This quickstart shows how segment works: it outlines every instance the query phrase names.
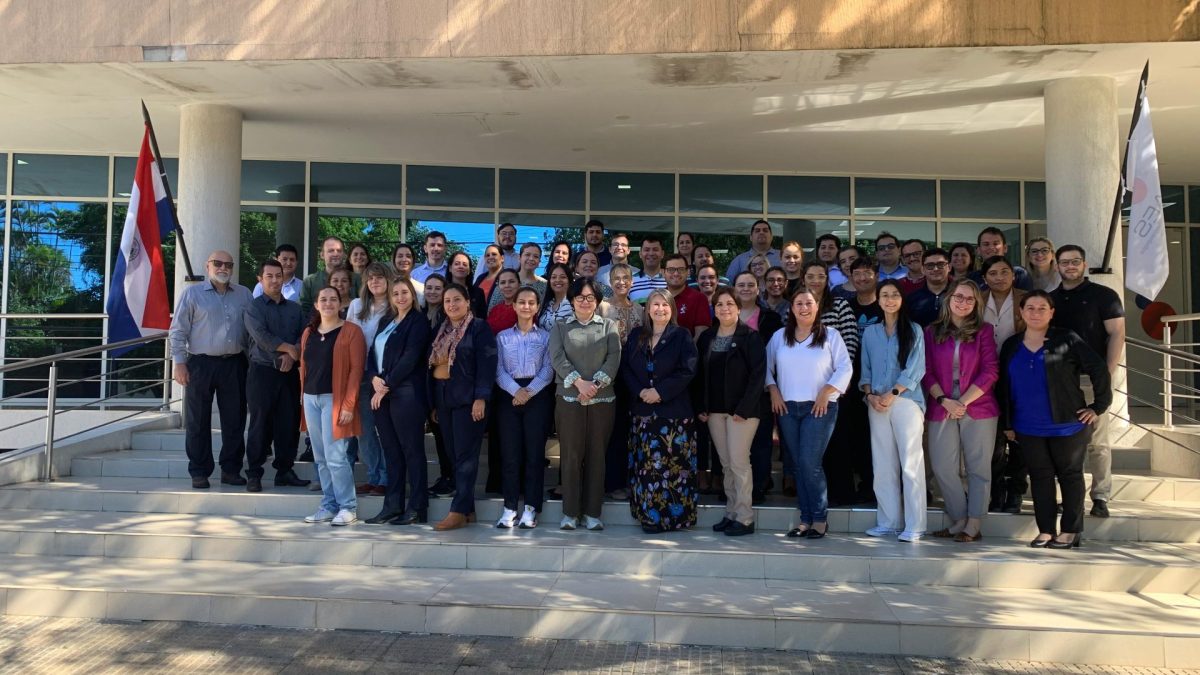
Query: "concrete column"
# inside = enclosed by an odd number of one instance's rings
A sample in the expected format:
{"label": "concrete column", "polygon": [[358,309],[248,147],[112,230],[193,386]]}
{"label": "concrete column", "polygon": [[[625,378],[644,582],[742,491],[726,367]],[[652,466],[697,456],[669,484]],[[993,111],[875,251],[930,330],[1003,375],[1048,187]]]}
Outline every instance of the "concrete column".
{"label": "concrete column", "polygon": [[[1106,76],[1091,76],[1057,80],[1047,85],[1044,91],[1047,234],[1057,247],[1067,243],[1078,244],[1085,249],[1090,266],[1098,267],[1102,264],[1120,172],[1121,133],[1119,128],[1115,80]],[[1124,298],[1123,275],[1122,233],[1118,232],[1110,264],[1112,274],[1088,274],[1091,281],[1109,286]],[[1121,417],[1129,417],[1127,396],[1114,392],[1112,411]],[[1112,418],[1109,442],[1116,444],[1129,425],[1120,419]],[[1114,390],[1127,391],[1126,369],[1121,366],[1113,376]]]}
{"label": "concrete column", "polygon": [[[217,104],[188,104],[181,107],[179,162],[178,210],[194,272],[202,276],[206,274],[205,264],[209,254],[216,249],[228,250],[238,263],[240,242],[240,176],[242,148],[242,113],[232,106]],[[185,268],[177,247],[176,288],[183,289]],[[235,279],[241,271],[235,268]]]}

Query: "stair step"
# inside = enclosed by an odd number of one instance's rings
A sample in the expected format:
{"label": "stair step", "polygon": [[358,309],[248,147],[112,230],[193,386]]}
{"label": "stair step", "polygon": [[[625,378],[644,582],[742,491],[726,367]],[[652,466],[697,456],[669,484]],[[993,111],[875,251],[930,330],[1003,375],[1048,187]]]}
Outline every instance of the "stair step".
{"label": "stair step", "polygon": [[403,527],[358,524],[345,528],[305,524],[301,519],[209,515],[182,517],[176,514],[7,510],[0,528],[0,554],[194,560],[386,567],[507,570],[762,579],[825,582],[1168,593],[1200,593],[1200,545],[1087,542],[1086,552],[1035,550],[1001,539],[967,547],[945,540],[927,539],[915,545],[857,535],[832,536],[817,544],[798,543],[777,533],[764,533],[734,540],[706,529],[647,537],[636,527],[611,525],[602,533],[560,531],[549,522],[534,530],[501,530],[482,523],[448,533],[435,532],[430,525]]}
{"label": "stair step", "polygon": [[1139,594],[1054,590],[943,588],[923,586],[738,579],[713,580],[695,577],[442,569],[378,568],[368,575],[351,566],[212,561],[122,560],[75,557],[0,555],[0,583],[6,614],[132,620],[150,619],[331,629],[358,629],[733,646],[1171,667],[1193,665],[1200,638],[1200,600],[1181,594]]}
{"label": "stair step", "polygon": [[[193,490],[186,479],[75,477],[50,483],[24,483],[0,488],[0,508],[13,509],[144,512],[157,513],[243,515],[299,518],[314,511],[319,497],[303,488],[275,488],[267,484],[263,493],[249,494],[243,488],[214,484],[211,490]],[[1086,517],[1086,537],[1101,541],[1138,541],[1180,543],[1200,543],[1200,502],[1112,502],[1112,517],[1105,519]],[[1031,539],[1038,533],[1031,514],[988,514],[983,529],[989,538]],[[840,508],[829,510],[829,531],[861,533],[876,523],[876,510],[865,508]],[[757,528],[769,531],[789,530],[795,523],[796,510],[789,506],[762,506],[755,508]],[[604,503],[602,518],[611,525],[636,525],[626,503],[611,501]],[[708,527],[724,516],[724,507],[709,496],[700,506],[698,527]],[[502,500],[480,496],[477,500],[478,516],[482,522],[493,522],[502,511]],[[546,523],[556,523],[561,517],[561,502],[546,502],[541,520]],[[429,517],[439,519],[449,510],[450,498],[431,499]],[[381,509],[382,497],[359,498],[359,511],[371,515]],[[928,527],[932,531],[949,525],[941,511],[929,510]]]}

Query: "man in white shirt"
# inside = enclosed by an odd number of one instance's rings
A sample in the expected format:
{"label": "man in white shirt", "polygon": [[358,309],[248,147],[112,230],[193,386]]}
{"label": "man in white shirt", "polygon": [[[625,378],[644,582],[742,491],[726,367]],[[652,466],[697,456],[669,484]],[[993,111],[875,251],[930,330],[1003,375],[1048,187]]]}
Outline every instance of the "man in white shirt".
{"label": "man in white shirt", "polygon": [[425,236],[423,248],[426,255],[426,262],[414,269],[410,275],[413,279],[422,283],[431,275],[435,273],[446,276],[448,271],[445,256],[447,247],[445,234],[439,231],[431,231]]}
{"label": "man in white shirt", "polygon": [[766,256],[771,266],[780,266],[781,262],[778,250],[772,247],[773,235],[770,223],[766,220],[760,219],[753,224],[750,235],[751,249],[735,257],[731,262],[726,273],[727,278],[734,280],[739,273],[747,270],[750,260],[756,255],[761,254]]}
{"label": "man in white shirt", "polygon": [[[612,262],[599,268],[596,275],[596,280],[611,286],[609,282],[609,275],[614,264],[628,264],[628,258],[630,251],[628,234],[618,233],[611,236],[609,247]],[[631,266],[631,272],[635,275],[641,271],[637,268]]]}
{"label": "man in white shirt", "polygon": [[[298,302],[303,288],[303,282],[295,273],[298,263],[298,250],[294,245],[285,243],[278,245],[273,255],[283,268],[283,275],[282,296],[287,300]],[[257,283],[253,290],[253,297],[260,297],[264,291],[261,283]]]}

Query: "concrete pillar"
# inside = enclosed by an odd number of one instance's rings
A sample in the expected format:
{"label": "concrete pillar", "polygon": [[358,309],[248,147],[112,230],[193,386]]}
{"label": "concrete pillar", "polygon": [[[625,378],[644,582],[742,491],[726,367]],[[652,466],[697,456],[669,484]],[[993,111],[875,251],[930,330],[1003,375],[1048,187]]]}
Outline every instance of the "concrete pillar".
{"label": "concrete pillar", "polygon": [[[188,104],[181,107],[179,162],[178,213],[195,274],[204,276],[207,257],[214,250],[221,249],[229,251],[238,263],[240,243],[240,178],[242,147],[242,113],[232,106],[217,104]],[[183,288],[185,272],[182,254],[177,247],[176,289]],[[235,268],[235,280],[241,270]]]}
{"label": "concrete pillar", "polygon": [[[1115,79],[1105,76],[1090,76],[1057,80],[1047,85],[1044,94],[1047,233],[1056,246],[1074,242],[1085,249],[1090,267],[1099,267],[1102,263],[1120,175],[1121,134],[1118,119]],[[1118,231],[1110,263],[1112,274],[1089,274],[1090,281],[1111,287],[1124,298],[1122,236]],[[1116,444],[1129,425],[1120,419],[1111,418],[1109,442]],[[1114,392],[1113,412],[1121,417],[1128,418],[1128,397]],[[1113,377],[1114,390],[1128,391],[1125,367],[1119,367]]]}

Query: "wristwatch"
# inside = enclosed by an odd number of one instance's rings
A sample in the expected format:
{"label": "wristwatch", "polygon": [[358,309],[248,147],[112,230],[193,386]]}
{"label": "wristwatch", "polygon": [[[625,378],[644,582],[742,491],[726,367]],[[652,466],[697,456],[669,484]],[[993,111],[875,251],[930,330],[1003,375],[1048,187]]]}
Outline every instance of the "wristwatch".
{"label": "wristwatch", "polygon": [[943,403],[943,401],[947,398],[945,395],[941,395],[936,397],[935,401],[939,404]]}
{"label": "wristwatch", "polygon": [[894,387],[891,391],[891,395],[894,396],[900,396],[901,392],[898,390],[899,389]]}

